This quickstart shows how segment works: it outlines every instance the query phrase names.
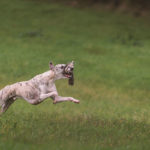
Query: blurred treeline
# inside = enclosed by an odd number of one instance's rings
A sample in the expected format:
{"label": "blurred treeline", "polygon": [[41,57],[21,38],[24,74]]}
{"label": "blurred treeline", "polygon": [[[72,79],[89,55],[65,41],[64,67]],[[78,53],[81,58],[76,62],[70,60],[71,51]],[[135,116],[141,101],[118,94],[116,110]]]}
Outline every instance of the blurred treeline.
{"label": "blurred treeline", "polygon": [[75,6],[88,6],[86,5],[90,6],[97,5],[109,6],[109,8],[118,8],[126,10],[133,10],[131,9],[135,10],[136,9],[138,11],[150,11],[150,0],[39,0],[42,1],[52,1],[59,2],[57,1],[69,4]]}
{"label": "blurred treeline", "polygon": [[[120,5],[124,5],[136,7],[146,8],[150,8],[150,0],[90,0],[91,2],[96,3],[106,3],[104,4],[113,3],[114,5],[114,6],[118,7]],[[82,1],[87,1],[85,0],[79,0]]]}

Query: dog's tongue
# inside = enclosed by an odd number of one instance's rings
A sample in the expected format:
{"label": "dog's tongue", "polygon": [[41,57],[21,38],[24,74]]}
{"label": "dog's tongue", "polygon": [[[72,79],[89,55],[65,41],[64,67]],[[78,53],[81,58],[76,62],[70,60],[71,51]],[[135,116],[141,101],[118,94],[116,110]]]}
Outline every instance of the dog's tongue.
{"label": "dog's tongue", "polygon": [[72,76],[68,74],[64,75],[68,78],[70,78]]}

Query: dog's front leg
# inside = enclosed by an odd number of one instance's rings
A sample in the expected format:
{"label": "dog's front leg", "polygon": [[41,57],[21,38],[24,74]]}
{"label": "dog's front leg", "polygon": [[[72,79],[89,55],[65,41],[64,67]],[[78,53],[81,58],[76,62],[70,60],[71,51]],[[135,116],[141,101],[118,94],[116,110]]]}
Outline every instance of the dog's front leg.
{"label": "dog's front leg", "polygon": [[40,97],[41,101],[45,99],[50,97],[57,96],[59,94],[55,91],[45,94],[41,94]]}
{"label": "dog's front leg", "polygon": [[54,102],[53,103],[55,104],[60,102],[69,101],[76,103],[79,103],[80,101],[76,99],[75,99],[72,97],[65,97],[57,96],[57,94],[54,98]]}
{"label": "dog's front leg", "polygon": [[40,94],[39,97],[37,97],[33,99],[28,98],[24,97],[23,98],[28,102],[31,104],[36,105],[42,102],[47,98],[57,95],[57,93],[58,92],[54,91],[46,94]]}

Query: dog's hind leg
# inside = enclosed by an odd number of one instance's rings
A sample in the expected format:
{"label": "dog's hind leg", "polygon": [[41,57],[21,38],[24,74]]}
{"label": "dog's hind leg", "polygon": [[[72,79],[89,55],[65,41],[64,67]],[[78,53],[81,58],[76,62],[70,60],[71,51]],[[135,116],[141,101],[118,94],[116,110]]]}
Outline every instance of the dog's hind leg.
{"label": "dog's hind leg", "polygon": [[7,111],[7,110],[11,104],[15,101],[14,98],[12,98],[8,99],[3,105],[2,103],[0,114],[1,114]]}

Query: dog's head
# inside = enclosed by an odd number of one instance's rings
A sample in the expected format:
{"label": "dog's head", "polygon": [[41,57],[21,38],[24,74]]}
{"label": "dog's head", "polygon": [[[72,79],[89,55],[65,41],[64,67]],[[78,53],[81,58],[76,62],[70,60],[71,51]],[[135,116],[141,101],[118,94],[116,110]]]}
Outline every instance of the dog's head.
{"label": "dog's head", "polygon": [[51,61],[50,64],[50,69],[54,71],[55,73],[55,79],[57,80],[63,78],[68,78],[69,80],[68,81],[69,85],[73,85],[74,83],[74,78],[73,74],[74,66],[74,62],[73,61],[67,64],[57,64],[55,67]]}

